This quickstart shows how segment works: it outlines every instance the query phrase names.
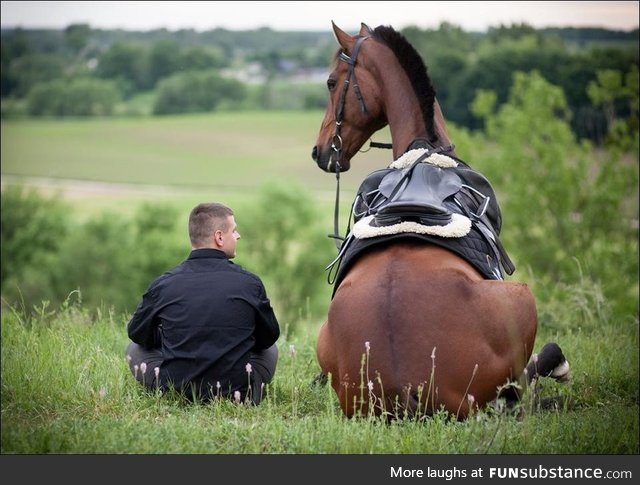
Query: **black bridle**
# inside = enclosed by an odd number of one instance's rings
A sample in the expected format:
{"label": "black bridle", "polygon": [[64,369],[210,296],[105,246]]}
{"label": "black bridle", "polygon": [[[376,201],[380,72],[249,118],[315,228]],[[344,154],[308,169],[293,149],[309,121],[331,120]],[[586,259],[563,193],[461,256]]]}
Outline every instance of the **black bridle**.
{"label": "black bridle", "polygon": [[343,50],[339,55],[339,60],[349,64],[347,75],[344,82],[342,91],[336,108],[335,117],[335,131],[332,140],[332,153],[326,170],[330,171],[332,164],[335,164],[336,184],[336,200],[334,214],[334,234],[328,236],[335,239],[337,249],[340,251],[344,238],[339,235],[339,202],[341,158],[342,150],[342,139],[340,135],[347,92],[353,77],[353,85],[356,96],[360,104],[361,113],[368,113],[362,94],[355,75],[355,68],[357,56],[363,42],[370,37],[358,37],[350,57]]}

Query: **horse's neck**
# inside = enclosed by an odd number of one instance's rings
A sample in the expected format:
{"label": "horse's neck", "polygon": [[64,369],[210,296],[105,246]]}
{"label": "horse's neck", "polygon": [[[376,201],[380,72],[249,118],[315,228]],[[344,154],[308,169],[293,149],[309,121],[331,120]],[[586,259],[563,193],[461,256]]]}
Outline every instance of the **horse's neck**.
{"label": "horse's neck", "polygon": [[[389,100],[386,104],[386,114],[392,141],[394,159],[399,158],[416,138],[429,139],[424,119],[419,102],[408,79],[402,77],[394,83],[387,84],[385,99]],[[451,145],[443,114],[437,99],[434,104],[434,126],[437,139],[431,143],[437,147]],[[397,89],[397,85],[404,86],[404,89]]]}
{"label": "horse's neck", "polygon": [[[436,98],[434,102],[434,126],[437,136],[437,146],[443,146],[452,145],[451,139],[450,139],[446,125],[445,119],[440,106]],[[452,149],[451,153],[455,155],[455,150]]]}

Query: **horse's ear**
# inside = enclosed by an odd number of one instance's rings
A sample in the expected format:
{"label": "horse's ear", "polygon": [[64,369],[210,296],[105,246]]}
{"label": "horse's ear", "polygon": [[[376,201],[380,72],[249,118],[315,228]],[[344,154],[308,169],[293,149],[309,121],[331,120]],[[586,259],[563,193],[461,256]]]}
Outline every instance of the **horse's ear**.
{"label": "horse's ear", "polygon": [[373,30],[366,24],[365,23],[361,23],[361,26],[359,34],[361,36],[373,35]]}
{"label": "horse's ear", "polygon": [[351,36],[342,30],[332,21],[333,32],[338,43],[342,48],[347,49],[353,44],[353,40]]}

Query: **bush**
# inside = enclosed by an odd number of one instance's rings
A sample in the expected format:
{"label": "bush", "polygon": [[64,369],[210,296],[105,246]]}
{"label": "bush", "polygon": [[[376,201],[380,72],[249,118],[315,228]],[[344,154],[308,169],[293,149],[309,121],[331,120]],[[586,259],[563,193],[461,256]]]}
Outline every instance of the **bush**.
{"label": "bush", "polygon": [[214,111],[223,100],[228,101],[241,102],[245,95],[245,89],[242,83],[231,79],[222,78],[215,69],[204,71],[189,71],[167,77],[158,83],[156,100],[154,107],[154,114],[165,114],[203,112]]}
{"label": "bush", "polygon": [[102,116],[111,115],[115,107],[121,98],[115,82],[90,78],[80,78],[69,81],[60,79],[51,82],[36,84],[29,93],[27,105],[29,114],[37,116]]}
{"label": "bush", "polygon": [[326,282],[324,269],[335,255],[335,247],[326,235],[326,228],[319,224],[320,216],[309,198],[301,188],[281,185],[268,185],[262,189],[256,206],[248,209],[242,219],[238,218],[239,230],[242,236],[242,249],[238,253],[238,262],[262,278],[281,325],[287,325],[292,329],[301,316],[315,318],[326,316],[331,287]]}
{"label": "bush", "polygon": [[0,228],[1,235],[0,282],[5,292],[5,284],[9,278],[18,279],[30,268],[38,268],[51,255],[57,252],[67,233],[67,222],[66,213],[68,209],[58,196],[44,197],[34,190],[30,190],[20,186],[9,186],[2,190],[1,199],[2,206]]}
{"label": "bush", "polygon": [[495,112],[490,109],[491,96],[484,93],[473,103],[476,113],[486,118],[486,135],[498,148],[495,154],[486,160],[487,175],[497,188],[508,195],[501,197],[504,221],[508,231],[503,231],[503,239],[508,249],[529,265],[549,292],[556,283],[568,284],[578,283],[584,278],[603,285],[604,296],[611,299],[618,311],[633,315],[637,310],[638,273],[637,242],[637,225],[638,163],[624,160],[615,150],[599,154],[587,143],[578,143],[570,129],[570,114],[563,91],[534,72],[530,74],[516,73],[508,101]]}
{"label": "bush", "polygon": [[142,205],[130,219],[106,212],[86,222],[73,225],[73,219],[58,199],[46,199],[36,193],[10,187],[2,193],[2,289],[5,302],[28,309],[39,307],[44,300],[59,306],[76,290],[83,303],[95,308],[106,308],[128,313],[133,311],[150,282],[165,271],[182,261],[189,252],[188,238],[176,229],[176,209],[163,205]]}

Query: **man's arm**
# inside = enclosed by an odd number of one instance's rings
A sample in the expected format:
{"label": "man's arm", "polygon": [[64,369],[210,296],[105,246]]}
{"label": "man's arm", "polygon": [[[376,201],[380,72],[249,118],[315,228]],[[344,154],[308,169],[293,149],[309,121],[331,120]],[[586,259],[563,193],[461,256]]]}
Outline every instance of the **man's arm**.
{"label": "man's arm", "polygon": [[159,327],[156,322],[155,313],[155,304],[153,294],[150,289],[144,295],[127,326],[128,335],[131,340],[145,348],[156,348],[160,347],[161,343]]}
{"label": "man's arm", "polygon": [[258,303],[256,308],[257,314],[256,328],[254,334],[256,341],[255,345],[256,349],[265,349],[270,347],[278,340],[280,333],[279,324],[266,293],[264,286],[261,283],[259,289]]}

